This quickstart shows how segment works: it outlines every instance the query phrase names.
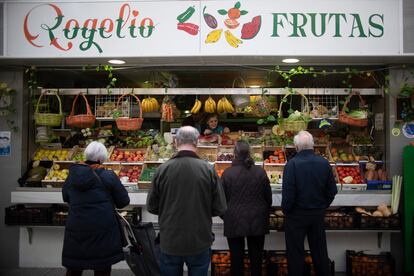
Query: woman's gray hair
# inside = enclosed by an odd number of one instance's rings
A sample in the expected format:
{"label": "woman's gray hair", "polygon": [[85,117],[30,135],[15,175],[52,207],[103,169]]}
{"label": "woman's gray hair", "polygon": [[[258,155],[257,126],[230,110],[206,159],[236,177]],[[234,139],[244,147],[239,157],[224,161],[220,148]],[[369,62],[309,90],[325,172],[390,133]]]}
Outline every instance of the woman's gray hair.
{"label": "woman's gray hair", "polygon": [[297,151],[306,150],[310,150],[314,148],[314,140],[312,134],[311,134],[307,131],[299,131],[297,135],[295,135],[294,139],[294,143],[297,149]]}
{"label": "woman's gray hair", "polygon": [[99,162],[102,163],[106,161],[108,157],[108,152],[106,148],[102,143],[96,141],[92,141],[86,148],[84,152],[87,161]]}
{"label": "woman's gray hair", "polygon": [[193,127],[189,126],[185,126],[180,128],[179,128],[176,135],[176,140],[177,146],[186,145],[192,145],[197,148],[198,139],[199,135],[200,135],[197,129]]}

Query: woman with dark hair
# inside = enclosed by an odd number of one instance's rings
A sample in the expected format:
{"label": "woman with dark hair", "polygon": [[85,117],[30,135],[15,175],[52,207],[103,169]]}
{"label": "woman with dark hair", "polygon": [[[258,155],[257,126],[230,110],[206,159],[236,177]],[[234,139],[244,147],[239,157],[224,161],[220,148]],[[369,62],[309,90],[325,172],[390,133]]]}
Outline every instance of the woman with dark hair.
{"label": "woman with dark hair", "polygon": [[251,267],[251,276],[258,276],[262,274],[262,253],[264,246],[265,234],[269,233],[269,226],[268,211],[272,204],[272,195],[269,180],[266,173],[263,168],[255,165],[250,153],[250,147],[247,142],[240,140],[236,142],[234,153],[235,158],[232,163],[232,166],[224,171],[222,178],[228,208],[224,216],[224,234],[227,238],[229,247],[231,254],[231,275],[243,275],[243,262],[245,243],[245,239],[247,239],[248,251]]}

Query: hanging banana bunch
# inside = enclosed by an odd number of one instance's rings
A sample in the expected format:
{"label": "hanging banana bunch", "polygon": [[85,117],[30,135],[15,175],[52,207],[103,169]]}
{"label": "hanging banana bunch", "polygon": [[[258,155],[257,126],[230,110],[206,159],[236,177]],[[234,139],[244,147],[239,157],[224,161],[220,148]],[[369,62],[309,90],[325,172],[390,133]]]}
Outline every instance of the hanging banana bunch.
{"label": "hanging banana bunch", "polygon": [[224,95],[218,102],[217,105],[217,112],[220,113],[233,113],[235,110],[231,103],[228,100]]}
{"label": "hanging banana bunch", "polygon": [[148,97],[144,99],[143,100],[141,104],[142,106],[142,111],[145,112],[154,112],[158,111],[160,107],[158,101],[156,100],[157,99],[152,97]]}
{"label": "hanging banana bunch", "polygon": [[196,99],[194,104],[190,112],[193,114],[197,114],[200,110],[202,106],[202,102],[198,99]]}
{"label": "hanging banana bunch", "polygon": [[212,97],[210,95],[209,98],[205,101],[204,106],[204,111],[207,113],[215,113],[216,111],[216,103]]}

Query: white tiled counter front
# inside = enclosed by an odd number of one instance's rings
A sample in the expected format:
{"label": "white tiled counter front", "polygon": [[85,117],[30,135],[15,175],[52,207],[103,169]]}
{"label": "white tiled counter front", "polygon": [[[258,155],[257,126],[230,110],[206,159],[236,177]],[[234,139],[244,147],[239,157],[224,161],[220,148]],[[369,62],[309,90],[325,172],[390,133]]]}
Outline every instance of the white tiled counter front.
{"label": "white tiled counter front", "polygon": [[[53,227],[43,226],[30,228],[22,226],[20,228],[20,267],[61,267],[61,261],[60,257],[62,248],[64,227]],[[348,231],[328,231],[327,235],[329,255],[331,259],[335,261],[335,265],[336,271],[345,271],[345,250],[350,249],[358,251],[363,250],[378,251],[389,251],[391,244],[391,233],[384,231],[381,235],[381,244],[379,248],[379,235],[372,231],[365,231],[352,230]],[[61,189],[55,188],[19,188],[11,194],[11,202],[14,204],[63,204]],[[391,198],[391,193],[379,191],[347,192],[341,191],[335,198],[332,206],[376,206],[381,203],[385,203],[390,206]],[[147,191],[129,193],[131,206],[142,206],[142,221],[158,223],[158,217],[149,213],[145,207]],[[213,219],[213,231],[215,234],[215,241],[212,247],[214,249],[228,249],[226,239],[223,235],[223,222],[218,216]],[[265,249],[270,250],[285,250],[284,233],[272,231],[266,238]],[[273,206],[280,206],[282,197],[280,192],[273,192]],[[116,268],[127,268],[126,263],[122,262],[113,267]],[[33,235],[32,241],[29,242],[29,231],[32,231]]]}
{"label": "white tiled counter front", "polygon": [[[353,191],[348,192],[342,191],[336,195],[336,196],[332,206],[376,206],[382,203],[389,205],[391,204],[391,195],[390,191],[359,191],[361,192]],[[61,189],[47,188],[18,188],[17,190],[11,193],[11,202],[17,204],[63,204],[63,201],[61,193]],[[146,203],[147,192],[145,191],[139,192],[129,193],[130,199],[130,205],[144,206]],[[282,196],[280,192],[273,192],[273,206],[280,206]]]}

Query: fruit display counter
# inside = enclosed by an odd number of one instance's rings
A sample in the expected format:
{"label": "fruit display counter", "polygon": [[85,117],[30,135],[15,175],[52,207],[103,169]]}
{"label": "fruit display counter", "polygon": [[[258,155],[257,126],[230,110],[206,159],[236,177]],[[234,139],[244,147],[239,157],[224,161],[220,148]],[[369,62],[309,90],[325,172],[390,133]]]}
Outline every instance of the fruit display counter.
{"label": "fruit display counter", "polygon": [[[151,180],[158,166],[172,158],[176,151],[173,145],[175,128],[179,127],[188,112],[196,115],[201,112],[218,113],[219,123],[232,131],[219,136],[200,136],[197,152],[200,157],[214,167],[219,176],[231,165],[234,158],[234,145],[237,140],[242,139],[249,142],[253,158],[257,165],[263,167],[269,178],[272,190],[273,212],[269,217],[273,229],[266,243],[266,250],[283,250],[283,214],[279,213],[282,198],[283,172],[286,163],[297,154],[292,140],[295,133],[284,129],[274,121],[263,123],[255,118],[259,115],[263,119],[264,114],[272,116],[277,115],[271,110],[262,110],[256,102],[265,101],[267,96],[251,95],[249,107],[237,107],[231,95],[223,95],[223,91],[211,90],[211,94],[197,94],[197,89],[184,91],[179,95],[184,99],[181,103],[172,95],[166,95],[164,89],[157,94],[140,95],[141,106],[126,101],[119,103],[123,110],[117,110],[116,102],[119,98],[120,90],[115,89],[112,95],[96,95],[91,88],[88,98],[95,101],[95,115],[97,119],[95,125],[87,128],[71,127],[71,138],[60,139],[61,144],[41,144],[35,149],[29,168],[20,182],[21,186],[11,193],[12,204],[31,205],[63,205],[61,189],[71,164],[85,161],[84,149],[92,140],[98,140],[107,146],[110,158],[102,165],[107,169],[113,170],[129,193],[131,207],[142,207],[142,221],[158,222],[157,217],[148,213],[145,206],[148,191],[151,187]],[[363,128],[358,129],[346,127],[346,131],[335,120],[333,128],[319,127],[326,114],[322,101],[317,103],[311,119],[307,122],[308,130],[315,136],[315,153],[323,157],[331,164],[339,192],[332,204],[332,208],[326,216],[326,222],[330,244],[334,244],[334,260],[340,271],[345,271],[345,265],[338,256],[347,249],[361,250],[361,246],[374,249],[378,243],[377,236],[368,233],[376,232],[398,231],[399,214],[382,219],[374,216],[375,208],[381,204],[391,205],[391,191],[386,189],[385,181],[388,181],[382,151],[368,135],[367,129]],[[126,131],[118,128],[116,116],[120,115],[133,121],[131,114],[137,114],[140,106],[142,108],[144,121],[138,130]],[[216,240],[213,245],[213,249],[226,249],[227,245],[223,236],[223,224],[221,218],[213,218],[213,230],[216,235]],[[37,233],[30,246],[37,249],[55,230],[41,228]],[[306,116],[297,110],[291,116],[286,114],[286,121],[303,120]],[[363,208],[372,215],[362,214],[356,215],[347,211],[356,207]],[[30,262],[33,257],[28,249],[21,259]],[[385,234],[383,240],[385,250],[389,249],[390,237]],[[22,230],[21,235],[23,251],[26,245],[26,230]],[[280,99],[280,95],[270,95],[272,105]],[[144,124],[150,121],[155,122],[155,129]],[[32,175],[42,175],[34,178],[38,181],[28,181]],[[234,121],[239,123],[238,127],[233,126]],[[373,181],[381,182],[376,187]],[[63,89],[62,98],[67,93]],[[331,96],[337,100],[340,96]],[[194,97],[188,95],[195,92]],[[144,91],[156,91],[149,89]]]}

